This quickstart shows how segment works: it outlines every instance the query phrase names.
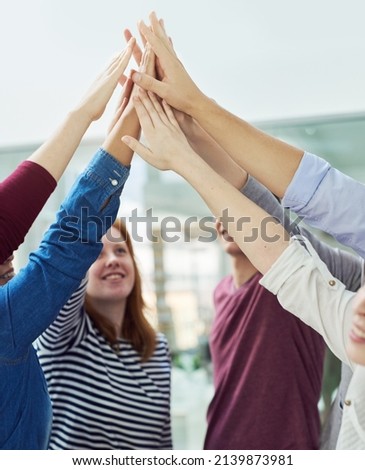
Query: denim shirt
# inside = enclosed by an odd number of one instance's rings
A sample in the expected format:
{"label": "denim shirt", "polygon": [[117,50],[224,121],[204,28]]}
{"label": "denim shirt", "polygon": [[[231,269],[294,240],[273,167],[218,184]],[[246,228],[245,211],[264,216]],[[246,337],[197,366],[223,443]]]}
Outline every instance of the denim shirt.
{"label": "denim shirt", "polygon": [[122,190],[129,175],[129,168],[122,165],[101,148],[86,169],[79,177],[57,213],[56,221],[47,231],[38,250],[30,254],[28,265],[0,290],[0,449],[47,449],[52,419],[52,411],[46,383],[32,343],[54,320],[60,310],[80,284],[88,269],[98,256],[102,248],[101,237],[111,225],[117,215]]}
{"label": "denim shirt", "polygon": [[326,161],[310,153],[305,153],[297,170],[282,200],[283,205],[304,217],[305,222],[330,234],[340,242],[354,249],[361,257],[365,259],[365,221],[361,209],[365,196],[365,185],[340,172],[334,168]]}

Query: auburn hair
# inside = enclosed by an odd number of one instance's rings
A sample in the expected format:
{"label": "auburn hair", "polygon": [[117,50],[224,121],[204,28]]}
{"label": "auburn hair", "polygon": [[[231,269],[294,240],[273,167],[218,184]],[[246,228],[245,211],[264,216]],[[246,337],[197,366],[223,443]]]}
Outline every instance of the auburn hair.
{"label": "auburn hair", "polygon": [[[127,245],[132,259],[135,272],[135,282],[131,292],[127,299],[121,334],[123,339],[130,341],[135,350],[139,353],[143,362],[147,361],[154,352],[156,345],[156,333],[152,326],[145,316],[146,306],[142,293],[142,282],[140,273],[137,264],[130,235],[122,218],[117,218],[113,225],[121,234]],[[118,340],[110,324],[106,321],[105,317],[101,316],[92,306],[87,293],[84,304],[85,310],[92,319],[97,327],[114,349],[118,344]]]}

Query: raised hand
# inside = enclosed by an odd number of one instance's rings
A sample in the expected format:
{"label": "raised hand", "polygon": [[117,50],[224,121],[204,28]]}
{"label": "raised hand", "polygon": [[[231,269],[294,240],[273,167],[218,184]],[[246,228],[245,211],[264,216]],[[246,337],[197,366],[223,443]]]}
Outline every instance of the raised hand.
{"label": "raised hand", "polygon": [[133,81],[140,86],[145,89],[153,92],[166,101],[170,105],[189,114],[191,109],[196,105],[202,93],[192,80],[182,64],[177,57],[170,40],[167,36],[162,23],[157,18],[154,12],[150,15],[151,27],[148,27],[142,20],[139,24],[139,30],[146,40],[150,44],[156,55],[158,60],[158,75],[161,76],[161,80],[154,79],[146,74],[134,73],[132,76]]}
{"label": "raised hand", "polygon": [[129,78],[126,78],[121,95],[120,96],[115,113],[108,127],[107,132],[109,134],[115,126],[120,119],[130,100],[132,92],[134,85],[133,81]]}
{"label": "raised hand", "polygon": [[52,136],[27,159],[33,161],[45,168],[58,182],[78,146],[83,136],[89,127],[91,123],[101,117],[109,101],[129,62],[135,42],[135,38],[131,38],[124,51],[117,55],[93,83],[78,105],[68,114],[65,120]]}
{"label": "raised hand", "polygon": [[[139,87],[135,86],[131,78],[127,78],[124,83],[123,89],[117,106],[116,111],[108,128],[108,135],[119,121],[128,106],[127,112],[134,112],[134,106],[131,97],[137,94]],[[138,45],[135,45],[133,54],[135,54],[135,59],[138,58],[139,68],[140,73],[146,73],[154,77],[155,75],[155,55],[149,44],[146,44],[143,52]],[[129,30],[126,30],[126,39],[130,34]]]}
{"label": "raised hand", "polygon": [[[181,176],[199,193],[210,209],[215,217],[223,217],[228,207],[230,216],[230,220],[225,219],[225,227],[241,248],[260,272],[265,273],[282,253],[286,249],[288,237],[283,227],[277,224],[270,228],[270,235],[275,242],[267,244],[267,238],[256,237],[254,243],[243,243],[246,236],[252,237],[253,230],[257,229],[268,216],[268,214],[245,197],[224,178],[214,171],[190,146],[178,123],[170,106],[162,100],[162,105],[151,92],[143,92],[134,99],[136,109],[148,146],[143,145],[129,136],[124,136],[121,140],[146,161],[157,168],[163,170],[173,170]],[[244,213],[249,223],[243,225],[239,223]]]}
{"label": "raised hand", "polygon": [[[145,48],[144,52],[135,40],[132,53],[135,61],[141,73],[148,73],[155,77],[154,68],[155,70],[155,56],[153,52],[150,48],[146,48],[146,43],[145,38],[141,36]],[[121,117],[130,100],[134,84],[130,77],[123,75],[119,81],[124,86],[117,105],[116,111],[109,125],[107,132],[109,134]],[[124,37],[127,43],[133,38],[132,34],[129,29],[124,29]]]}
{"label": "raised hand", "polygon": [[[131,98],[138,94],[139,86],[134,86],[132,81],[128,79],[124,86],[119,106],[109,127],[109,132],[103,144],[103,148],[125,165],[129,165],[133,157],[133,153],[130,148],[123,143],[122,136],[127,134],[137,140],[140,136],[141,126],[134,105],[134,100]],[[155,74],[155,55],[150,46],[147,44],[140,60],[140,71],[153,75]]]}
{"label": "raised hand", "polygon": [[90,119],[92,121],[99,119],[103,113],[107,104],[110,99],[128,64],[132,54],[135,43],[135,39],[131,37],[125,49],[113,59],[103,72],[100,74],[91,86],[79,104],[78,109],[83,109]]}
{"label": "raised hand", "polygon": [[152,76],[150,77],[155,77],[156,75],[156,70],[155,66],[156,62],[156,56],[153,50],[150,45],[151,44],[146,43],[145,45],[145,49],[142,56],[140,65],[139,67],[139,71],[146,74]]}
{"label": "raised hand", "polygon": [[138,95],[134,99],[134,103],[137,113],[145,137],[148,143],[148,147],[142,144],[134,138],[130,136],[124,136],[121,140],[136,152],[146,161],[157,168],[163,170],[171,169],[179,173],[181,167],[189,156],[193,158],[198,157],[190,146],[178,123],[170,106],[165,102],[160,103],[154,94],[149,92],[147,93],[141,90]]}
{"label": "raised hand", "polygon": [[[142,60],[143,52],[143,51],[136,41],[133,48],[133,56],[136,63],[139,68],[140,65]],[[128,44],[129,41],[133,36],[129,29],[125,29],[124,32],[124,37]],[[144,47],[146,45],[146,41],[144,37],[144,36],[141,35],[142,43]]]}

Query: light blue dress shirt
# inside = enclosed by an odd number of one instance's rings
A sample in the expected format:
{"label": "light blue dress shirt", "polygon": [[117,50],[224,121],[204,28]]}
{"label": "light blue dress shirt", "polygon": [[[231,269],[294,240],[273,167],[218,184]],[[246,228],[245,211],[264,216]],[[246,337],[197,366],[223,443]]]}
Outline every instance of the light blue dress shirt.
{"label": "light blue dress shirt", "polygon": [[333,167],[326,161],[321,158],[309,153],[305,153],[291,183],[287,190],[281,203],[303,217],[305,222],[330,234],[341,243],[355,250],[361,257],[365,259],[365,219],[362,208],[365,203],[365,185],[342,173]]}

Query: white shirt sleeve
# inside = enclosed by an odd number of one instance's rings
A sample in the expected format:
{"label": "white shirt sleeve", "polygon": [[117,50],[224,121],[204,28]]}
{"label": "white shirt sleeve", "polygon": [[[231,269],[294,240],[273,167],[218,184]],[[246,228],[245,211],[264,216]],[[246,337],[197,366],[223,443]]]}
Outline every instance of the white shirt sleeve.
{"label": "white shirt sleeve", "polygon": [[309,242],[304,240],[309,251],[296,239],[292,239],[288,247],[260,281],[263,286],[276,295],[281,305],[287,310],[295,315],[322,335],[329,347],[340,360],[348,364],[352,365],[346,353],[346,346],[351,325],[352,313],[351,303],[355,293],[346,290],[345,286],[331,275],[326,266],[315,253]]}

